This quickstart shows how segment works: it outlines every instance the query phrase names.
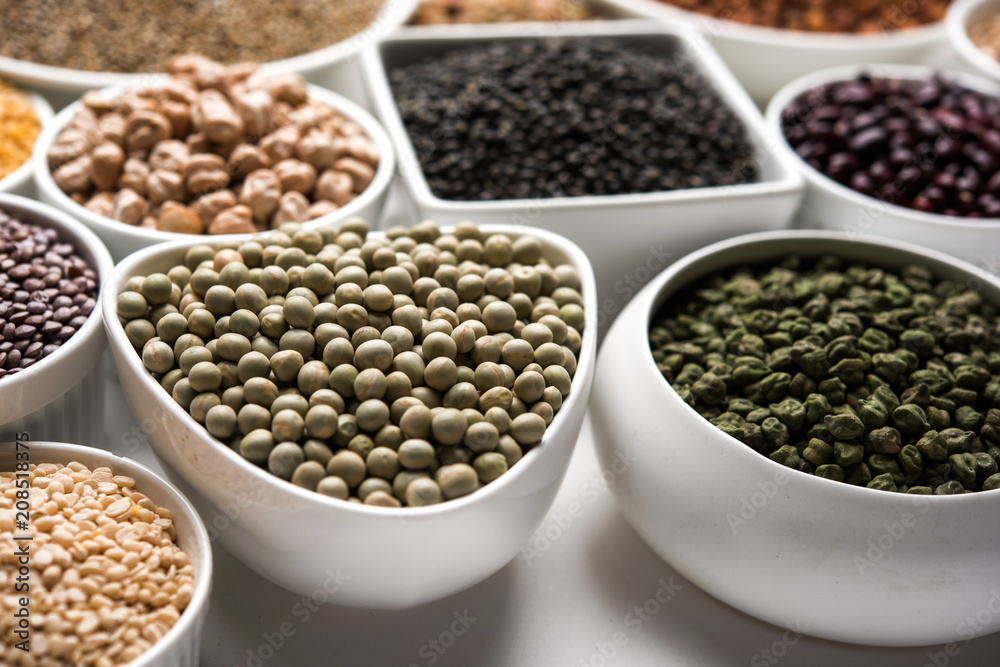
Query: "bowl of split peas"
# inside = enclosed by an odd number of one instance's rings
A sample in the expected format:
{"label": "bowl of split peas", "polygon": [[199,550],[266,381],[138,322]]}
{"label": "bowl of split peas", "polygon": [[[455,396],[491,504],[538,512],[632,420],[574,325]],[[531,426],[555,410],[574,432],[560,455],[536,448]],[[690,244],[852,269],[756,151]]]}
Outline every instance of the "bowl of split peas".
{"label": "bowl of split peas", "polygon": [[187,494],[225,548],[263,576],[301,595],[325,588],[334,604],[392,609],[409,608],[458,592],[490,576],[513,558],[548,511],[564,475],[582,423],[591,384],[596,346],[596,298],[592,265],[577,245],[552,233],[522,227],[461,225],[444,229],[429,221],[376,233],[358,218],[336,229],[284,225],[276,232],[222,245],[199,239],[149,248],[124,259],[104,294],[110,343],[127,398],[137,418],[157,424],[148,439],[169,478]]}

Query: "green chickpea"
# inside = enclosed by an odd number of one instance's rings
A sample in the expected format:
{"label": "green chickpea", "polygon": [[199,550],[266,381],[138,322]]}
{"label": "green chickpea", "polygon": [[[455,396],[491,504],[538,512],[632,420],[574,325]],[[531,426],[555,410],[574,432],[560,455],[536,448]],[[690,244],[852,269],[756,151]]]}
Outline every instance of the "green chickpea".
{"label": "green chickpea", "polygon": [[157,335],[155,329],[152,323],[144,319],[136,319],[127,323],[124,328],[126,336],[131,344],[137,349],[141,350],[145,343]]}
{"label": "green chickpea", "polygon": [[491,451],[478,455],[472,464],[481,483],[486,484],[494,481],[508,470],[507,460],[503,454]]}
{"label": "green chickpea", "polygon": [[289,296],[286,300],[283,306],[282,314],[285,320],[290,326],[302,329],[306,329],[313,326],[315,319],[315,314],[313,306],[308,299],[302,296]]}
{"label": "green chickpea", "polygon": [[171,280],[167,275],[160,273],[154,273],[144,278],[141,288],[141,293],[147,303],[154,305],[162,304],[167,302],[170,296],[173,284]]}
{"label": "green chickpea", "polygon": [[436,415],[432,418],[431,429],[433,436],[436,441],[446,445],[453,445],[461,442],[467,427],[467,422],[465,418],[459,410],[452,408],[443,408],[441,412]]}
{"label": "green chickpea", "polygon": [[390,411],[389,407],[382,401],[377,399],[369,399],[362,402],[358,408],[356,414],[357,423],[360,428],[366,431],[375,432],[388,422]]}
{"label": "green chickpea", "polygon": [[168,271],[167,275],[170,281],[182,288],[186,286],[189,282],[192,274],[191,270],[181,264],[173,267]]}
{"label": "green chickpea", "polygon": [[262,354],[268,359],[279,351],[279,347],[273,340],[266,336],[260,334],[251,341],[252,350]]}
{"label": "green chickpea", "polygon": [[280,350],[292,350],[296,351],[305,359],[310,358],[315,350],[315,342],[312,335],[308,331],[302,330],[289,330],[280,337],[279,344]]}
{"label": "green chickpea", "polygon": [[179,369],[173,369],[164,375],[160,382],[161,385],[166,391],[172,395],[175,386],[177,382],[185,377],[183,372]]}
{"label": "green chickpea", "polygon": [[[192,400],[188,409],[190,413],[199,423],[204,424],[209,410],[213,407],[221,405],[221,400],[217,393],[212,392],[198,393]],[[192,391],[195,391],[192,386]]]}
{"label": "green chickpea", "polygon": [[500,434],[496,426],[489,422],[484,420],[468,426],[463,440],[463,444],[475,453],[481,453],[495,450],[499,440]]}
{"label": "green chickpea", "polygon": [[271,430],[277,440],[282,441],[288,441],[297,442],[302,436],[305,426],[302,415],[294,410],[286,409],[278,412],[272,419]]}
{"label": "green chickpea", "polygon": [[222,404],[228,406],[237,412],[245,405],[244,391],[242,386],[238,385],[227,388],[222,395]]}
{"label": "green chickpea", "polygon": [[175,382],[171,393],[173,398],[180,406],[186,410],[190,408],[192,402],[197,395],[196,391],[190,387],[190,384],[187,378],[180,378]]}
{"label": "green chickpea", "polygon": [[[200,392],[212,392],[220,387],[222,380],[222,374],[218,367],[209,360],[202,360],[191,366],[188,375],[188,380],[193,390]],[[197,350],[201,350],[208,354],[207,348],[193,348],[192,351]]]}
{"label": "green chickpea", "polygon": [[246,402],[269,408],[278,395],[278,389],[269,379],[261,377],[253,377],[244,383],[244,391]]}
{"label": "green chickpea", "polygon": [[322,440],[311,438],[304,443],[302,448],[306,460],[316,461],[325,467],[333,455],[333,452],[326,443]]}
{"label": "green chickpea", "polygon": [[337,339],[350,340],[350,336],[346,330],[338,324],[330,322],[325,322],[316,326],[314,333],[314,337],[317,347],[322,350],[331,342]]}
{"label": "green chickpea", "polygon": [[412,351],[406,351],[396,355],[392,362],[392,368],[394,372],[400,372],[407,376],[410,381],[412,387],[417,387],[423,384],[426,365],[421,356]]}
{"label": "green chickpea", "polygon": [[319,481],[316,487],[316,491],[326,496],[343,500],[347,500],[349,496],[349,488],[345,480],[339,477],[330,475],[325,477]]}
{"label": "green chickpea", "polygon": [[182,335],[188,331],[187,326],[187,319],[179,313],[170,313],[157,320],[156,329],[158,335],[162,341],[171,345]]}
{"label": "green chickpea", "polygon": [[331,389],[321,389],[311,395],[308,399],[309,406],[322,405],[326,405],[332,408],[339,414],[343,413],[346,408],[344,400],[339,394]]}
{"label": "green chickpea", "polygon": [[357,368],[350,364],[340,364],[331,371],[328,382],[329,387],[345,398],[351,398],[354,394],[354,384],[359,374]]}
{"label": "green chickpea", "polygon": [[364,326],[359,328],[352,334],[350,339],[353,347],[356,351],[363,343],[373,340],[380,340],[380,333],[376,327],[372,326]]}
{"label": "green chickpea", "polygon": [[466,382],[457,382],[448,389],[442,400],[443,407],[459,409],[473,408],[478,405],[480,395],[474,384]]}
{"label": "green chickpea", "polygon": [[407,408],[399,420],[399,427],[408,438],[425,439],[431,435],[431,426],[432,418],[430,409],[426,406],[421,404]]}
{"label": "green chickpea", "polygon": [[427,506],[443,502],[444,498],[442,490],[438,483],[428,477],[419,477],[411,482],[406,488],[406,505],[413,507]]}
{"label": "green chickpea", "polygon": [[217,353],[223,359],[231,361],[237,361],[243,356],[251,351],[251,343],[246,337],[236,333],[225,333],[217,340]]}
{"label": "green chickpea", "polygon": [[244,383],[251,378],[268,378],[271,371],[271,366],[268,357],[260,352],[252,351],[240,358],[237,368],[237,375],[240,381]]}
{"label": "green chickpea", "polygon": [[348,487],[353,488],[357,487],[365,478],[367,471],[365,460],[357,453],[347,450],[342,450],[335,453],[331,459],[326,463],[326,472],[327,474],[339,477],[344,480]]}
{"label": "green chickpea", "polygon": [[347,338],[335,338],[327,343],[323,349],[322,360],[329,368],[335,368],[343,364],[349,364],[353,361],[355,352],[353,346]]}
{"label": "green chickpea", "polygon": [[152,340],[143,347],[142,356],[143,363],[150,372],[157,373],[165,373],[172,369],[174,364],[174,355],[171,346],[164,342]]}
{"label": "green chickpea", "polygon": [[514,392],[516,396],[526,403],[533,403],[541,399],[546,385],[546,380],[542,374],[532,371],[527,371],[518,376],[514,384]]}
{"label": "green chickpea", "polygon": [[380,370],[373,368],[369,368],[359,373],[354,383],[354,394],[360,402],[370,399],[380,399],[385,395],[387,387],[387,382],[386,377]]}
{"label": "green chickpea", "polygon": [[390,484],[387,480],[375,477],[369,477],[361,482],[358,486],[357,491],[357,497],[363,501],[367,500],[368,496],[375,493],[382,492],[391,497],[392,488]]}
{"label": "green chickpea", "polygon": [[455,363],[452,359],[445,357],[438,357],[433,359],[428,363],[424,374],[425,378],[425,383],[429,386],[443,392],[451,388],[457,382],[457,367]]}
{"label": "green chickpea", "polygon": [[147,314],[147,302],[143,295],[137,292],[126,291],[118,295],[116,307],[118,316],[127,319],[133,319],[143,317]]}
{"label": "green chickpea", "polygon": [[367,341],[358,347],[355,356],[354,363],[359,369],[376,368],[384,372],[388,371],[392,364],[394,356],[392,348],[388,342],[379,339]]}
{"label": "green chickpea", "polygon": [[467,495],[477,489],[479,485],[477,473],[473,467],[464,463],[457,463],[449,465],[445,465],[438,469],[435,475],[436,481],[440,486],[443,496],[449,500]]}
{"label": "green chickpea", "polygon": [[511,419],[506,410],[500,407],[493,407],[485,411],[484,416],[485,421],[494,425],[501,435],[505,434],[509,429]]}
{"label": "green chickpea", "polygon": [[310,407],[307,398],[293,390],[286,390],[279,394],[270,407],[272,417],[282,410],[292,410],[304,417]]}
{"label": "green chickpea", "polygon": [[400,465],[397,452],[385,447],[376,447],[370,451],[366,458],[367,471],[370,476],[378,477],[387,480],[392,480],[400,469]]}
{"label": "green chickpea", "polygon": [[320,481],[326,476],[324,467],[316,461],[302,461],[295,469],[291,476],[292,483],[298,486],[314,491],[316,490]]}

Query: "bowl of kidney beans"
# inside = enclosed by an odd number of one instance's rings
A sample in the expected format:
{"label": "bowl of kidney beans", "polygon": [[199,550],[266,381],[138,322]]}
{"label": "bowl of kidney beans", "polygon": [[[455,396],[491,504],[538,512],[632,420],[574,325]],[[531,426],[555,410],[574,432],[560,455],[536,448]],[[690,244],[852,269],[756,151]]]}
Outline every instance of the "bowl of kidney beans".
{"label": "bowl of kidney beans", "polygon": [[[82,381],[94,371],[106,345],[100,302],[100,283],[114,271],[110,254],[95,234],[77,220],[42,203],[15,195],[0,194],[0,434],[11,440],[15,431],[30,430],[33,440],[62,432],[63,424],[87,425],[100,422],[100,416],[81,414],[87,410],[80,407],[63,412],[59,399],[68,394],[94,394],[94,389]],[[86,405],[96,410],[102,403],[88,395]]]}
{"label": "bowl of kidney beans", "polygon": [[777,134],[776,151],[793,155],[807,181],[807,191],[800,210],[800,222],[806,226],[902,239],[942,250],[993,272],[997,260],[992,255],[1000,246],[1000,85],[977,77],[914,66],[880,65],[839,68],[814,73],[790,83],[773,98],[767,110],[768,123]]}

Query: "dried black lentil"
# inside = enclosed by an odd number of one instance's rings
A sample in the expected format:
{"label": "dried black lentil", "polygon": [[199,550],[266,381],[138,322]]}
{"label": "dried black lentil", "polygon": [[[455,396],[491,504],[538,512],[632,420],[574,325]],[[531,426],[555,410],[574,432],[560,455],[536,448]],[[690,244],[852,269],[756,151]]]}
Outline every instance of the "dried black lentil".
{"label": "dried black lentil", "polygon": [[940,495],[1000,488],[1000,309],[969,286],[936,278],[926,266],[911,265],[892,271],[830,256],[815,258],[788,256],[772,264],[740,267],[708,277],[672,296],[660,311],[649,333],[653,357],[661,373],[683,399],[718,428],[779,463],[820,477],[883,490]]}
{"label": "dried black lentil", "polygon": [[507,40],[453,51],[429,60],[392,69],[388,74],[396,101],[433,194],[444,199],[468,201],[640,193],[745,183],[757,178],[752,146],[741,121],[682,55],[648,51],[618,39],[575,37]]}

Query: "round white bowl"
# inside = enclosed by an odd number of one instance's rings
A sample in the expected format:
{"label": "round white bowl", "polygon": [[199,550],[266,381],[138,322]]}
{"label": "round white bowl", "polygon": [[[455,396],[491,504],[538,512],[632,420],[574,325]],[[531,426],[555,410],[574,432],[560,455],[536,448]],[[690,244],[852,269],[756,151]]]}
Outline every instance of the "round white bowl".
{"label": "round white bowl", "polygon": [[[188,606],[182,613],[177,623],[147,651],[134,661],[129,663],[129,667],[198,667],[201,636],[208,610],[212,579],[212,554],[208,533],[191,503],[176,489],[148,468],[130,459],[117,456],[104,450],[73,444],[38,441],[28,441],[31,464],[52,463],[64,465],[74,461],[84,464],[91,469],[104,466],[110,467],[115,473],[133,478],[136,482],[135,488],[157,504],[171,511],[177,535],[175,543],[186,552],[195,568],[195,589]],[[15,450],[13,443],[7,443],[0,451],[0,469],[14,470]]]}
{"label": "round white bowl", "polygon": [[770,130],[775,136],[775,150],[795,160],[806,181],[806,190],[799,212],[800,222],[810,227],[844,232],[854,238],[870,235],[901,239],[944,252],[979,266],[989,268],[995,266],[994,254],[1000,247],[1000,218],[971,219],[923,212],[884,202],[874,197],[864,195],[824,175],[799,157],[784,138],[781,128],[781,115],[786,106],[801,93],[827,83],[853,79],[861,73],[905,79],[926,79],[937,71],[968,88],[995,96],[1000,95],[1000,84],[974,76],[950,71],[935,70],[930,67],[880,64],[865,66],[850,66],[820,71],[797,79],[780,90],[768,105],[766,116]]}
{"label": "round white bowl", "polygon": [[[6,176],[0,179],[0,192],[6,192],[30,197],[35,194],[35,187],[32,179],[33,171],[31,155],[23,164]],[[24,91],[29,98],[32,107],[40,122],[40,130],[34,146],[37,147],[42,133],[52,120],[53,112],[51,105],[40,94],[30,91]]]}
{"label": "round white bowl", "polygon": [[[130,225],[96,214],[74,201],[55,184],[47,159],[47,152],[59,134],[70,121],[83,103],[78,101],[60,112],[39,137],[36,150],[32,158],[35,180],[41,200],[58,208],[79,219],[98,234],[107,246],[116,262],[136,251],[156,244],[199,237],[204,243],[216,239],[221,243],[236,238],[249,238],[253,234],[217,235],[193,235],[152,230]],[[395,152],[391,141],[379,122],[367,111],[344,97],[316,85],[308,85],[309,96],[339,111],[359,124],[379,149],[380,160],[372,183],[352,201],[333,212],[302,224],[309,228],[338,225],[348,218],[361,217],[374,223],[379,220],[395,171]],[[120,85],[101,91],[106,96],[118,95],[129,86]],[[150,80],[154,86],[162,78],[155,78]]]}
{"label": "round white bowl", "polygon": [[[315,82],[327,85],[338,83],[353,87],[357,85],[354,69],[355,56],[408,19],[420,0],[385,0],[383,7],[372,23],[363,30],[345,40],[318,50],[286,59],[265,63],[265,67],[272,72],[298,72]],[[77,70],[40,64],[0,56],[0,76],[41,89],[50,98],[58,100],[71,100],[79,97],[87,90],[135,82],[149,75]],[[353,93],[361,90],[350,90],[337,86],[344,94],[354,97]]]}
{"label": "round white bowl", "polygon": [[[69,429],[78,430],[77,438],[90,437],[102,418],[61,400],[68,392],[85,393],[76,389],[86,377],[93,374],[107,343],[102,322],[102,300],[99,292],[97,303],[83,326],[52,354],[12,376],[0,378],[0,433],[6,437],[13,437],[13,431],[28,428],[34,437],[50,438]],[[73,244],[78,252],[97,272],[99,281],[104,281],[113,271],[113,263],[107,250],[94,233],[68,215],[39,202],[14,195],[0,193],[0,209],[23,220],[58,230],[62,240]],[[92,394],[86,397],[87,406],[103,406],[103,402]]]}
{"label": "round white bowl", "polygon": [[[149,436],[153,451],[170,479],[188,495],[223,546],[252,569],[273,582],[299,594],[347,606],[386,609],[406,609],[451,595],[488,578],[514,558],[547,514],[565,473],[582,424],[591,388],[596,350],[596,293],[592,267],[582,251],[566,239],[538,229],[499,225],[481,227],[487,233],[532,234],[541,239],[547,258],[578,268],[588,320],[571,392],[541,441],[502,477],[470,495],[429,507],[389,509],[348,503],[295,486],[254,465],[214,438],[169,396],[145,368],[114,314],[105,321],[122,387],[137,420],[155,424]],[[119,263],[115,276],[105,284],[104,304],[113,314],[117,296],[130,276],[165,270],[181,261],[186,249],[202,240],[148,248]]]}
{"label": "round white bowl", "polygon": [[830,33],[810,33],[751,25],[712,17],[654,0],[612,0],[617,5],[651,18],[682,20],[697,26],[755,100],[763,105],[784,84],[806,73],[835,66],[876,62],[913,62],[927,56],[929,50],[945,44],[945,33],[942,22],[905,30],[872,35],[861,35]]}
{"label": "round white bowl", "polygon": [[1000,0],[958,0],[949,9],[945,23],[948,41],[964,62],[975,70],[992,79],[1000,79],[1000,64],[974,44],[969,35],[969,30],[973,25],[990,16],[1000,13]]}
{"label": "round white bowl", "polygon": [[[916,496],[855,487],[786,468],[722,432],[683,401],[659,372],[650,352],[647,332],[661,305],[682,287],[720,270],[797,254],[804,256],[830,254],[892,268],[916,261],[931,267],[940,277],[981,286],[983,297],[1000,304],[1000,279],[941,253],[890,240],[852,239],[847,235],[817,230],[753,234],[718,243],[692,254],[671,266],[630,303],[609,331],[598,362],[591,412],[598,455],[603,466],[611,466],[618,450],[628,449],[637,462],[612,488],[623,515],[656,552],[692,582],[724,602],[765,621],[811,635],[844,642],[888,646],[924,645],[963,640],[1000,629],[1000,615],[992,611],[992,587],[1000,578],[1000,561],[996,557],[1000,520],[1000,489],[956,496]],[[967,616],[982,627],[978,631],[966,622]]]}

